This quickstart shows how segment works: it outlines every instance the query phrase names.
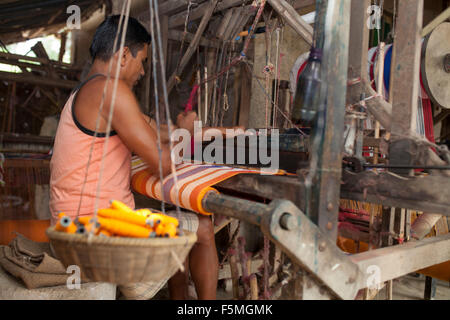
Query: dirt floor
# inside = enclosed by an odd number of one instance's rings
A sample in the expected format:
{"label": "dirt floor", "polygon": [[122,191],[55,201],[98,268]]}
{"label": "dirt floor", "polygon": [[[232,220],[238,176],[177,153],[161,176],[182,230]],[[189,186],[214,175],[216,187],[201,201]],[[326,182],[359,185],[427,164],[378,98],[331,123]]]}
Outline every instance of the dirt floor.
{"label": "dirt floor", "polygon": [[[425,276],[421,275],[408,275],[394,280],[393,287],[393,300],[424,300],[425,284]],[[433,300],[450,300],[450,283],[439,280],[436,280],[436,292]],[[217,300],[232,300],[232,292],[226,292],[223,288],[219,288],[217,292]],[[169,299],[169,293],[166,285],[154,298],[155,299],[165,300]],[[386,290],[384,287],[373,300],[386,300]],[[195,298],[195,291],[193,287],[190,287],[190,295]]]}
{"label": "dirt floor", "polygon": [[[393,287],[393,300],[424,300],[425,284],[425,276],[421,275],[417,276],[408,275],[401,278],[394,280]],[[450,283],[440,280],[436,280],[436,291],[435,296],[433,300],[450,300]],[[382,300],[386,299],[386,290],[382,289],[379,293],[373,300]]]}

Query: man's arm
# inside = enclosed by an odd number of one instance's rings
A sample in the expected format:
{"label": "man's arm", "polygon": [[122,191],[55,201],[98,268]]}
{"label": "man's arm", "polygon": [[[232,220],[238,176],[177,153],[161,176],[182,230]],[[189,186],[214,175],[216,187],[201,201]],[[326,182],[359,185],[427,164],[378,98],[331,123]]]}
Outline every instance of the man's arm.
{"label": "man's arm", "polygon": [[[149,165],[149,169],[155,174],[159,172],[159,156],[157,146],[157,137],[155,132],[151,127],[143,116],[135,97],[133,93],[125,83],[119,80],[112,123],[112,126],[123,142],[130,150],[138,155]],[[170,173],[171,163],[170,151],[166,145],[162,144],[162,169],[164,177]],[[102,115],[106,120],[108,118],[109,110],[111,103],[111,96],[108,95]],[[113,80],[108,85],[112,89]],[[112,92],[112,90],[107,91]]]}
{"label": "man's arm", "polygon": [[[160,126],[160,130],[161,140],[162,144],[168,144],[169,142],[168,125],[166,124],[161,124]],[[145,120],[150,126],[154,131],[156,135],[157,132],[157,125],[155,120],[144,114],[142,114]],[[179,127],[172,125],[172,132]]]}

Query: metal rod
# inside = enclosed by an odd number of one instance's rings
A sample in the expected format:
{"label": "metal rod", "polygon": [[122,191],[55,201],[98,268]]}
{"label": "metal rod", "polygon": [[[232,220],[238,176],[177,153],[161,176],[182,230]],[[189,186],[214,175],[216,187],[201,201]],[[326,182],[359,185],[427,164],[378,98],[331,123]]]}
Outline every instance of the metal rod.
{"label": "metal rod", "polygon": [[248,222],[257,226],[261,226],[261,220],[263,216],[270,213],[268,206],[264,204],[256,202],[228,196],[211,191],[206,194],[206,195],[202,201],[202,206],[206,211],[220,214]]}
{"label": "metal rod", "polygon": [[370,164],[363,164],[363,167],[367,168],[371,168],[396,169],[419,169],[440,170],[450,170],[450,166],[433,166],[421,165],[423,166],[417,165],[396,165]]}

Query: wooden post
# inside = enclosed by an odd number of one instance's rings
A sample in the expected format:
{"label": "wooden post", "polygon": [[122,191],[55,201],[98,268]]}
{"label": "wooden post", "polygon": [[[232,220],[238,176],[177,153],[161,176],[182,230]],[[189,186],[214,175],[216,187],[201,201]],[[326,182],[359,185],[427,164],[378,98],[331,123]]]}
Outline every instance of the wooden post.
{"label": "wooden post", "polygon": [[63,58],[65,54],[66,50],[67,32],[66,34],[65,32],[61,34],[61,37],[60,42],[61,40],[59,55],[58,61],[61,63],[63,62]]}
{"label": "wooden post", "polygon": [[239,271],[238,269],[236,256],[235,254],[231,254],[230,259],[230,266],[232,278],[233,298],[235,299],[239,299]]}
{"label": "wooden post", "polygon": [[[348,77],[349,81],[363,77],[367,73],[366,69],[368,56],[369,34],[369,30],[367,27],[366,22],[368,18],[367,9],[371,5],[371,0],[352,0],[351,5],[351,12],[349,46],[349,60]],[[355,104],[363,91],[361,82],[358,82],[348,87],[347,104]]]}
{"label": "wooden post", "polygon": [[251,294],[250,299],[253,300],[257,300],[259,299],[259,295],[258,288],[257,278],[255,274],[252,274],[250,277],[250,284]]}
{"label": "wooden post", "polygon": [[328,237],[336,242],[338,230],[338,217],[340,193],[340,186],[342,174],[342,149],[344,125],[346,92],[348,79],[348,63],[350,20],[351,7],[349,1],[336,0],[334,5],[327,6],[327,17],[324,27],[326,32],[322,62],[322,81],[327,82],[327,86],[321,86],[320,99],[326,100],[322,145],[311,152],[318,152],[317,171],[311,190],[311,207],[308,213],[311,218]]}
{"label": "wooden post", "polygon": [[[392,108],[392,118],[390,130],[394,139],[391,143],[389,152],[390,160],[390,164],[402,165],[412,165],[412,147],[411,142],[402,138],[409,135],[410,131],[415,131],[418,105],[419,76],[420,68],[421,42],[421,33],[423,21],[423,0],[399,0],[398,7],[399,5],[395,40],[393,50],[391,76]],[[410,173],[412,170],[398,170],[397,173]]]}

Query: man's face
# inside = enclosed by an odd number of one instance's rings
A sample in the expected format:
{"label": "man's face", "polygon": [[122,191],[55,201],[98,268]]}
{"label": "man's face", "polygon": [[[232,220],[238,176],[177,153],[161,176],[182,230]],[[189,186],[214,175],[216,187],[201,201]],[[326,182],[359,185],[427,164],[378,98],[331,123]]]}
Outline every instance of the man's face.
{"label": "man's face", "polygon": [[125,61],[123,61],[122,66],[123,67],[122,71],[123,79],[128,83],[130,87],[134,87],[138,82],[145,74],[145,67],[147,63],[148,56],[147,51],[148,53],[148,46],[146,43],[143,48],[137,53],[136,58],[132,55],[131,51],[128,50]]}

